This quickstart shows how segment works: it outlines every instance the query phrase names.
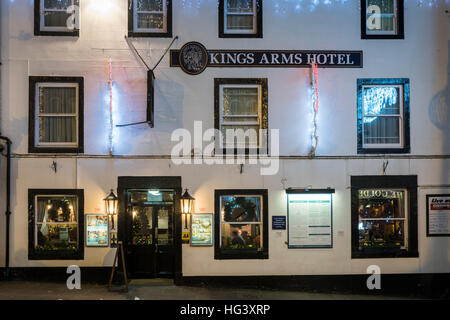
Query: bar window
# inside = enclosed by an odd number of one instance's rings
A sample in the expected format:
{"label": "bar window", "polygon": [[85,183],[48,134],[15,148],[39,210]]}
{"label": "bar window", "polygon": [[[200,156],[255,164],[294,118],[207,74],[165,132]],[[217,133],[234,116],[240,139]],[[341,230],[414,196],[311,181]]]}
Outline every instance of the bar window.
{"label": "bar window", "polygon": [[358,79],[358,131],[359,137],[358,153],[409,153],[409,79]]}
{"label": "bar window", "polygon": [[407,191],[403,189],[360,189],[358,196],[358,214],[359,248],[370,248],[383,247],[397,249],[407,249],[407,218],[406,214],[407,210],[406,205]]}
{"label": "bar window", "polygon": [[417,256],[417,176],[352,176],[351,180],[352,188],[352,229],[352,254],[353,258],[364,257],[390,257]]}
{"label": "bar window", "polygon": [[403,0],[362,0],[361,6],[361,10],[362,39],[404,39],[403,15],[404,16]]}
{"label": "bar window", "polygon": [[253,37],[262,38],[262,0],[219,0],[219,37]]}
{"label": "bar window", "polygon": [[267,129],[267,79],[215,79],[216,103],[216,127],[222,134],[219,146],[222,149],[258,149],[266,146],[265,139],[267,133],[260,129]]}
{"label": "bar window", "polygon": [[79,190],[29,190],[30,211],[29,228],[29,259],[79,259],[82,254],[84,242],[83,241],[83,212],[82,208],[83,202],[83,192]]}
{"label": "bar window", "polygon": [[82,78],[56,78],[30,77],[30,152],[82,152],[82,116],[83,82]]}
{"label": "bar window", "polygon": [[267,258],[268,254],[267,250],[268,246],[267,227],[267,190],[216,190],[216,259],[236,258],[240,259]]}
{"label": "bar window", "polygon": [[172,37],[172,8],[170,0],[129,0],[129,36],[134,37]]}
{"label": "bar window", "polygon": [[79,36],[79,18],[80,20],[79,11],[79,0],[37,0],[35,3],[35,35],[75,36]]}

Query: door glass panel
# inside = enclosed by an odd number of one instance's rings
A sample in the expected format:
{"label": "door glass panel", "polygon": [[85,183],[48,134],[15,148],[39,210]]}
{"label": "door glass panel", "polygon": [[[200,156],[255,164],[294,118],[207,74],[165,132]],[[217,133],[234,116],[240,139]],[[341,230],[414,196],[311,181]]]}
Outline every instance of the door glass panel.
{"label": "door glass panel", "polygon": [[132,227],[132,232],[133,244],[140,245],[148,245],[153,243],[152,239],[153,235],[152,236],[153,222],[153,207],[143,207],[133,206],[132,209],[133,222]]}
{"label": "door glass panel", "polygon": [[171,243],[172,237],[169,227],[170,226],[169,217],[169,209],[167,208],[159,208],[158,211],[158,230],[157,235],[155,235],[157,239],[157,243],[160,244],[167,245]]}

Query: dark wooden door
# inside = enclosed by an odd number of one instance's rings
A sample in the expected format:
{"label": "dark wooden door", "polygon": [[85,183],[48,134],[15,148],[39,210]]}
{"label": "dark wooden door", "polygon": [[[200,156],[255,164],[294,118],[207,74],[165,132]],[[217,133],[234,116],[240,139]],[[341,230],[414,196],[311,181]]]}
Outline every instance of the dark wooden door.
{"label": "dark wooden door", "polygon": [[128,206],[128,215],[132,220],[130,234],[127,249],[128,263],[131,276],[137,278],[173,277],[174,273],[174,266],[173,215],[174,211],[173,204],[169,203],[153,204],[133,203]]}

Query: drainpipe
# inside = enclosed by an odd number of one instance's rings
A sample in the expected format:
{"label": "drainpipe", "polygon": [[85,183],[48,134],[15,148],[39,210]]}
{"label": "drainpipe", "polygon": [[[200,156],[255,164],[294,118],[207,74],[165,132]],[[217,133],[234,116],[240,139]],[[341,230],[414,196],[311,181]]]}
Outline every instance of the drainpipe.
{"label": "drainpipe", "polygon": [[9,262],[10,240],[10,218],[11,212],[10,203],[11,169],[11,146],[12,142],[9,138],[4,136],[0,136],[0,140],[4,140],[6,142],[7,154],[7,165],[6,188],[6,209],[5,213],[6,219],[6,238],[5,261],[5,278],[9,279]]}

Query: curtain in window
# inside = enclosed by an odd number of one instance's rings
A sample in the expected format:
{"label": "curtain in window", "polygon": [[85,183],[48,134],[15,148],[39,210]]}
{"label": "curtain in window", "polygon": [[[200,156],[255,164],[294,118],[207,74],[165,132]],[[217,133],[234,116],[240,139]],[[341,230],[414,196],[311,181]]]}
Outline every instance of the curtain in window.
{"label": "curtain in window", "polygon": [[[72,15],[66,12],[67,8],[73,4],[73,0],[44,0],[44,26],[49,27],[67,27],[67,20]],[[50,9],[52,11],[46,11]]]}
{"label": "curtain in window", "polygon": [[76,88],[72,87],[40,87],[39,114],[39,142],[76,142],[76,136],[77,130],[76,121],[77,117],[76,112]]}
{"label": "curtain in window", "polygon": [[253,22],[254,18],[253,13],[253,0],[227,0],[227,29],[232,30],[253,30]]}
{"label": "curtain in window", "polygon": [[373,5],[377,6],[380,8],[382,16],[381,19],[381,31],[394,31],[394,18],[396,14],[395,10],[394,1],[397,1],[395,0],[367,0],[367,8]]}
{"label": "curtain in window", "polygon": [[136,7],[137,13],[137,27],[144,29],[164,29],[164,16],[163,12],[164,8],[164,0],[134,0],[137,1]]}
{"label": "curtain in window", "polygon": [[363,101],[364,105],[364,144],[395,144],[400,143],[400,89],[397,87],[389,87],[378,86],[374,87],[368,87],[364,89]]}

